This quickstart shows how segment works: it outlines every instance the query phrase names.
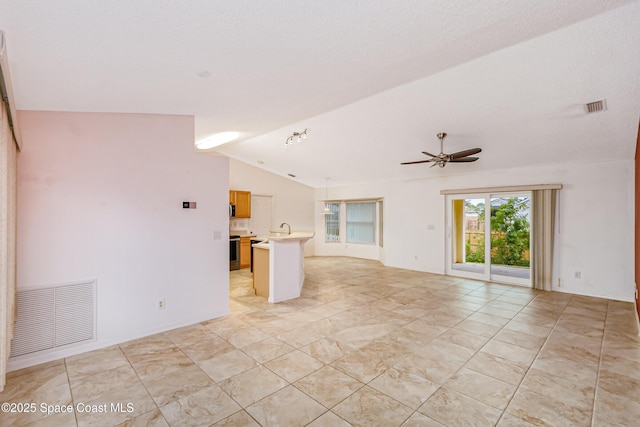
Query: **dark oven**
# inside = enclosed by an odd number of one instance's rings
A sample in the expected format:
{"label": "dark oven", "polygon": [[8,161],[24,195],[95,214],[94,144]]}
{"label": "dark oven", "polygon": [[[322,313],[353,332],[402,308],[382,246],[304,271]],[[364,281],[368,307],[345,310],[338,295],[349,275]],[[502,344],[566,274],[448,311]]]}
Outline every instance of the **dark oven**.
{"label": "dark oven", "polygon": [[230,235],[230,248],[229,252],[230,256],[230,270],[240,270],[240,236],[234,235]]}

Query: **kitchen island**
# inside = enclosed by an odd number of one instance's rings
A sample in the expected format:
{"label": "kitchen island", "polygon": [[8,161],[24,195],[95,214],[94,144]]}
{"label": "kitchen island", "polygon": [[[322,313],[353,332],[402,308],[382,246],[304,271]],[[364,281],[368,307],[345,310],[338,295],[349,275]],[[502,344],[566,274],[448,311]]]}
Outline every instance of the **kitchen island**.
{"label": "kitchen island", "polygon": [[278,233],[270,235],[267,242],[258,243],[253,245],[254,253],[254,274],[253,279],[256,295],[266,297],[271,304],[299,297],[304,281],[304,244],[314,236],[315,232],[293,232],[289,233]]}

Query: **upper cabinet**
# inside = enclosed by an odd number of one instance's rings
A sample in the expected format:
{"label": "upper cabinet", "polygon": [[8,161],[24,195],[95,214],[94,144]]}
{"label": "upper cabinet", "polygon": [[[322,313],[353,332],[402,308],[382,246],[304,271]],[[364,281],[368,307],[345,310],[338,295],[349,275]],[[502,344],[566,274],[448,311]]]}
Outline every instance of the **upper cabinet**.
{"label": "upper cabinet", "polygon": [[229,195],[229,203],[235,205],[235,218],[251,218],[251,192],[248,191],[230,190]]}

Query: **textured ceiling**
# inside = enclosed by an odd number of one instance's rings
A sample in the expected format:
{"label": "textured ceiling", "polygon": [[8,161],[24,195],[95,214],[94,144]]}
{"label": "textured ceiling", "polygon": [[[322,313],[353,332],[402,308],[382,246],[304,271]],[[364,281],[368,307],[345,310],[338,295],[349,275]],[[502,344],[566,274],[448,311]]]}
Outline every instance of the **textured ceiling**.
{"label": "textured ceiling", "polygon": [[[195,115],[196,140],[223,131],[240,131],[241,139],[217,149],[222,153],[282,175],[295,174],[299,182],[322,188],[328,176],[335,185],[417,177],[575,161],[608,161],[632,156],[640,111],[640,2],[615,0],[543,0],[532,2],[501,0],[399,0],[337,1],[261,0],[211,1],[47,0],[23,2],[0,0],[0,29],[5,30],[18,109],[35,110],[154,113]],[[420,160],[422,151],[440,151],[436,133],[446,130],[445,151],[450,152],[477,146],[484,148],[479,162],[430,169],[427,165],[399,166],[400,161]],[[581,104],[606,97],[609,110],[585,117]],[[286,136],[309,127],[311,137],[302,145],[284,149]]]}

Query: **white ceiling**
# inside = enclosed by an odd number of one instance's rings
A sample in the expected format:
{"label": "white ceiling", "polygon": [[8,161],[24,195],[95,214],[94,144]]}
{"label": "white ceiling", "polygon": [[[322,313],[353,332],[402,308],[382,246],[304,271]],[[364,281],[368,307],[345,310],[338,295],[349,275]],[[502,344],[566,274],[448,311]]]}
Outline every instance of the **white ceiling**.
{"label": "white ceiling", "polygon": [[[196,140],[223,131],[239,131],[242,138],[217,149],[221,153],[285,176],[291,172],[297,181],[315,187],[324,187],[327,176],[331,186],[500,169],[552,163],[608,161],[633,157],[640,109],[640,2],[627,0],[394,0],[320,0],[170,0],[49,0],[23,1],[0,0],[0,29],[5,30],[17,107],[30,110],[153,113],[195,115]],[[422,151],[439,152],[438,132],[446,131],[445,153],[481,146],[480,160],[470,164],[451,164],[444,168],[428,168],[429,164],[400,166],[399,162],[423,159]],[[310,138],[304,143],[285,150],[283,141],[293,132],[309,128]],[[607,98],[608,111],[586,116],[581,104]],[[198,76],[206,70],[210,77]]]}

